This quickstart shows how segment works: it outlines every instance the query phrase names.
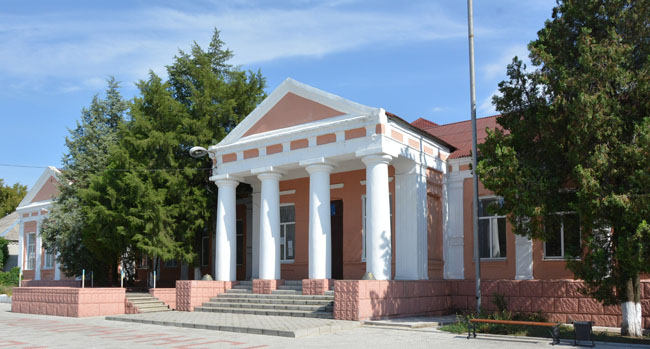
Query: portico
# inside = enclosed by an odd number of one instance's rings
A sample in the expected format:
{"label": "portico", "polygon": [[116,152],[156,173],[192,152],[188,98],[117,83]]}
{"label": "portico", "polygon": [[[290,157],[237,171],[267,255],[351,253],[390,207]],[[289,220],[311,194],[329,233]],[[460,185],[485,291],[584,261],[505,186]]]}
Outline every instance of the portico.
{"label": "portico", "polygon": [[[236,187],[244,182],[252,187],[252,267],[251,278],[266,280],[297,279],[333,279],[333,270],[342,266],[343,272],[337,278],[358,279],[367,271],[379,280],[428,280],[427,177],[429,173],[445,174],[447,168],[445,160],[452,146],[411,126],[406,122],[380,108],[371,108],[287,79],[264,101],[218,144],[208,148],[213,164],[213,175],[210,179],[218,186],[215,269],[216,279],[222,281],[236,281]],[[394,200],[404,204],[404,208],[395,208]],[[442,211],[432,216],[442,221]]]}

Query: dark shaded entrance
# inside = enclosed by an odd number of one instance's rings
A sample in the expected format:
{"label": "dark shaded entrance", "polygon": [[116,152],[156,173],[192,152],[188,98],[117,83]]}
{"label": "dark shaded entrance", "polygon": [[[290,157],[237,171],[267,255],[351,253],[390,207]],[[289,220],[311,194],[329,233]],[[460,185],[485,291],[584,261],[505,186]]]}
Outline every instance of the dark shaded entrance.
{"label": "dark shaded entrance", "polygon": [[331,254],[332,279],[343,279],[343,200],[336,200],[331,202],[331,244],[332,250]]}

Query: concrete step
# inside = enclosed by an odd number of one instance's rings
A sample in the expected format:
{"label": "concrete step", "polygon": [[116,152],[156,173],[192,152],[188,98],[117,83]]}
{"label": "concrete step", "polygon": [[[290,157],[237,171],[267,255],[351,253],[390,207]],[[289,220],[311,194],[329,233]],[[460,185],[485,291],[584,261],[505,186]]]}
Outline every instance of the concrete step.
{"label": "concrete step", "polygon": [[274,299],[297,300],[323,300],[334,301],[334,297],[326,295],[313,295],[291,294],[257,294],[237,292],[238,293],[225,293],[221,294],[217,297],[213,297],[213,299],[224,297],[233,298],[239,298],[266,299]]}
{"label": "concrete step", "polygon": [[239,289],[252,290],[252,285],[237,285],[232,287],[234,288],[232,289]]}
{"label": "concrete step", "polygon": [[162,304],[163,302],[156,298],[150,297],[152,298],[142,299],[129,299],[129,303],[130,302],[134,304],[143,304],[156,303],[160,303]]}
{"label": "concrete step", "polygon": [[234,289],[229,289],[225,291],[225,293],[230,294],[252,294],[252,290],[248,289],[240,289],[232,288]]}
{"label": "concrete step", "polygon": [[239,281],[239,285],[248,285],[252,287],[253,283],[251,280],[242,280],[244,281]]}
{"label": "concrete step", "polygon": [[146,303],[142,304],[138,303],[133,303],[135,307],[139,308],[137,309],[153,308],[160,307],[164,307],[168,308],[168,306],[164,304],[165,303],[158,301],[160,302],[152,303]]}
{"label": "concrete step", "polygon": [[283,290],[289,290],[302,291],[302,286],[288,285],[281,285],[276,289]]}
{"label": "concrete step", "polygon": [[195,311],[227,313],[248,314],[260,315],[283,316],[301,317],[322,318],[333,319],[333,312],[310,311],[288,310],[281,310],[246,308],[237,308],[203,307],[196,307]]}
{"label": "concrete step", "polygon": [[332,305],[334,300],[324,300],[302,299],[281,299],[259,298],[238,298],[228,297],[225,295],[221,295],[213,298],[209,302],[218,303],[257,303],[274,304],[297,305]]}
{"label": "concrete step", "polygon": [[284,285],[291,286],[298,286],[302,287],[302,280],[284,280]]}
{"label": "concrete step", "polygon": [[173,311],[167,306],[163,306],[165,307],[160,307],[142,308],[138,308],[139,312],[142,313],[162,312],[164,312]]}
{"label": "concrete step", "polygon": [[271,294],[282,295],[302,295],[302,290],[298,291],[299,290],[290,290],[282,289],[279,289],[271,291],[273,293]]}
{"label": "concrete step", "polygon": [[332,296],[333,298],[334,294],[334,291],[332,290],[327,290],[329,291],[325,291],[324,295],[328,296]]}
{"label": "concrete step", "polygon": [[285,310],[314,311],[333,312],[333,305],[329,304],[321,305],[306,305],[284,304],[253,303],[233,302],[235,303],[215,302],[206,302],[201,306],[205,308],[209,307],[224,308],[233,308],[256,309]]}

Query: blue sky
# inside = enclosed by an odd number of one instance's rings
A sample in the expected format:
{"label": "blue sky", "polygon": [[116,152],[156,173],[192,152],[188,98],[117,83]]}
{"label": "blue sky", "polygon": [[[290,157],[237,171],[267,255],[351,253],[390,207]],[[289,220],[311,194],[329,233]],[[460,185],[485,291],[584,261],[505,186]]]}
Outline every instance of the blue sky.
{"label": "blue sky", "polygon": [[[134,83],[146,77],[150,69],[165,77],[165,65],[171,64],[179,49],[188,50],[194,40],[205,48],[215,27],[221,30],[221,37],[235,53],[233,62],[245,69],[260,70],[267,79],[268,93],[288,77],[369,106],[381,107],[410,121],[423,117],[440,124],[469,119],[469,86],[466,0],[382,1],[342,0],[336,1],[289,0],[285,1],[216,0],[212,1],[28,1],[4,0],[0,12],[0,113],[2,132],[0,138],[0,164],[35,166],[59,165],[65,151],[64,140],[79,118],[81,109],[89,104],[93,95],[103,93],[109,75],[121,82],[123,95],[130,99],[137,93]],[[478,115],[487,116],[495,113],[490,101],[513,56],[527,57],[526,47],[550,16],[555,0],[480,0],[475,2],[475,49]],[[18,182],[32,187],[43,169],[0,166],[0,175],[9,185]]]}

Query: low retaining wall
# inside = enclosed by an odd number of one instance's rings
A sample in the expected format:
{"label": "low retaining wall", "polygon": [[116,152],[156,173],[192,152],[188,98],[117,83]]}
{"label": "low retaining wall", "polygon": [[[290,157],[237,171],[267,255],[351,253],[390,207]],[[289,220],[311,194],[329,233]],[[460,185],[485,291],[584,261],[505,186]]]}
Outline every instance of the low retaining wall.
{"label": "low retaining wall", "polygon": [[415,316],[435,316],[449,314],[449,283],[445,281],[408,281],[346,280],[342,281],[336,280],[335,287],[334,318],[342,320],[363,320],[396,317]]}
{"label": "low retaining wall", "polygon": [[219,294],[224,293],[226,289],[230,289],[239,282],[219,281],[187,280],[178,280],[176,283],[176,309],[182,311],[194,311],[194,308],[203,304]]}
{"label": "low retaining wall", "polygon": [[[496,310],[494,303],[494,294],[500,294],[504,296],[508,304],[508,310],[515,312],[543,312],[550,321],[566,323],[571,320],[582,321],[593,321],[597,326],[620,327],[621,321],[621,309],[619,305],[613,306],[604,306],[594,299],[582,295],[579,290],[583,285],[582,281],[566,280],[498,280],[481,282],[482,304],[483,308],[490,311]],[[450,281],[452,289],[451,294],[452,310],[472,311],[476,308],[475,295],[475,282],[470,280],[466,281]],[[650,280],[644,280],[641,284],[641,299],[644,328],[650,328]]]}
{"label": "low retaining wall", "polygon": [[154,289],[149,289],[149,294],[154,297],[158,298],[159,300],[163,302],[167,305],[172,309],[176,310],[176,288],[156,288]]}
{"label": "low retaining wall", "polygon": [[121,314],[125,314],[125,289],[121,288],[81,288],[59,287],[22,287],[13,289],[12,303],[11,312],[74,317],[100,316]]}
{"label": "low retaining wall", "polygon": [[[335,294],[334,315],[336,319],[347,320],[361,320],[396,317],[451,314],[475,310],[475,284],[473,280],[405,281],[347,280],[336,280],[335,285]],[[621,306],[603,306],[600,302],[578,293],[583,284],[580,280],[499,280],[497,281],[482,281],[481,288],[483,309],[490,311],[496,310],[494,303],[494,294],[502,294],[508,303],[508,310],[515,312],[541,312],[547,316],[550,321],[566,323],[571,320],[584,321],[592,321],[598,326],[621,327]],[[650,280],[643,280],[641,284],[641,300],[644,328],[650,328]]]}
{"label": "low retaining wall", "polygon": [[302,291],[303,295],[323,295],[326,291],[330,290],[330,288],[334,283],[334,279],[302,279]]}
{"label": "low retaining wall", "polygon": [[81,280],[22,280],[21,284],[23,288],[24,287],[81,287]]}

